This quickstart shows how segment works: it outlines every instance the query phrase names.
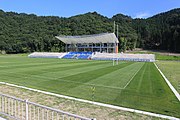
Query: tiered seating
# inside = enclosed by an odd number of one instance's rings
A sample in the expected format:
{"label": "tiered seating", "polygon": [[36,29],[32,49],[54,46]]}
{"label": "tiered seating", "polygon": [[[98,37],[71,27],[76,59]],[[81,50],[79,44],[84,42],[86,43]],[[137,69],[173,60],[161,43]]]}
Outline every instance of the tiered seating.
{"label": "tiered seating", "polygon": [[154,62],[155,60],[155,56],[152,54],[123,54],[117,53],[119,54],[107,53],[96,53],[92,58],[92,59],[97,60],[114,60],[112,59],[118,60],[133,61],[139,61]]}
{"label": "tiered seating", "polygon": [[61,57],[67,59],[71,59],[75,58],[76,53],[74,52],[71,52],[67,53],[65,56]]}
{"label": "tiered seating", "polygon": [[36,52],[29,54],[28,57],[33,58],[61,58],[67,53],[60,53],[46,52]]}
{"label": "tiered seating", "polygon": [[63,58],[70,59],[88,59],[92,56],[92,52],[70,52],[66,54]]}
{"label": "tiered seating", "polygon": [[78,52],[77,60],[78,59],[88,59],[92,56],[92,52]]}
{"label": "tiered seating", "polygon": [[89,55],[80,55],[76,58],[81,59],[88,59],[89,57]]}

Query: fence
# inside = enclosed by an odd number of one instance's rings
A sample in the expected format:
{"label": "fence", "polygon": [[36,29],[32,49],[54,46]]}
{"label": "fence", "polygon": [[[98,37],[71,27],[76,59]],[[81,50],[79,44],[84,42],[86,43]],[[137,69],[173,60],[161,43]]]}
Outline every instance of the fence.
{"label": "fence", "polygon": [[83,117],[73,114],[56,109],[45,106],[31,102],[27,100],[24,100],[10,96],[3,94],[0,93],[0,114],[7,116],[16,120],[91,120],[93,119]]}

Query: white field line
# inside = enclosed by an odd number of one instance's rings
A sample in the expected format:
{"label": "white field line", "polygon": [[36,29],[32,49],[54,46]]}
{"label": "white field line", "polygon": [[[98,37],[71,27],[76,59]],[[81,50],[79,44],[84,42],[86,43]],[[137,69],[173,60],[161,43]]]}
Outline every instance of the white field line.
{"label": "white field line", "polygon": [[178,118],[170,116],[159,114],[154,113],[150,112],[143,111],[129,108],[122,107],[113,105],[107,104],[96,102],[91,101],[77,98],[67,96],[53,93],[40,90],[26,87],[22,86],[14,85],[16,84],[11,84],[4,82],[0,82],[0,84],[2,84],[12,86],[14,87],[21,88],[32,91],[41,93],[54,96],[63,98],[67,99],[74,100],[81,102],[92,104],[105,107],[116,109],[125,111],[138,113],[151,116],[162,118],[172,120],[180,120],[180,118]]}
{"label": "white field line", "polygon": [[180,95],[172,85],[166,77],[159,68],[154,61],[154,64],[164,79],[172,91],[175,95],[180,102]]}
{"label": "white field line", "polygon": [[143,64],[137,72],[136,70],[136,73],[132,76],[128,82],[123,88],[124,89],[128,86],[133,79],[143,66],[145,64]]}

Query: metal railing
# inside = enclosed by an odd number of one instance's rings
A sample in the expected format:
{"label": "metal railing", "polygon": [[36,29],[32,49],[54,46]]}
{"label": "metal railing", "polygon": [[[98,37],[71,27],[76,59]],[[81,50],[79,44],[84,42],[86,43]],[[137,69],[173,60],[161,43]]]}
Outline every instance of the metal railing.
{"label": "metal railing", "polygon": [[17,120],[96,120],[94,119],[87,118],[73,114],[56,109],[42,105],[32,102],[31,102],[27,100],[23,100],[18,98],[3,94],[0,93],[0,114],[1,114],[14,119]]}

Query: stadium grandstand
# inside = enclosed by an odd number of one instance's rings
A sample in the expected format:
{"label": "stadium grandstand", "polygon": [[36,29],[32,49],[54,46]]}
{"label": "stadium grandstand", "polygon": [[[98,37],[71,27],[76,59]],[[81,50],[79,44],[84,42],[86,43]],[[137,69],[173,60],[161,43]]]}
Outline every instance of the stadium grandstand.
{"label": "stadium grandstand", "polygon": [[89,35],[75,36],[56,36],[56,38],[60,40],[66,44],[66,52],[73,51],[82,51],[101,52],[111,53],[115,51],[117,54],[118,52],[118,44],[119,42],[115,34],[113,33],[102,33],[100,34]]}
{"label": "stadium grandstand", "polygon": [[114,33],[103,33],[99,34],[90,35],[74,36],[57,36],[55,37],[66,44],[65,51],[67,52],[63,53],[55,53],[39,52],[35,52],[29,55],[29,57],[38,58],[36,57],[43,58],[55,58],[74,59],[83,59],[102,60],[118,60],[133,61],[137,61],[154,62],[155,60],[155,56],[152,54],[130,54],[118,53],[118,43],[119,43],[118,39]]}

